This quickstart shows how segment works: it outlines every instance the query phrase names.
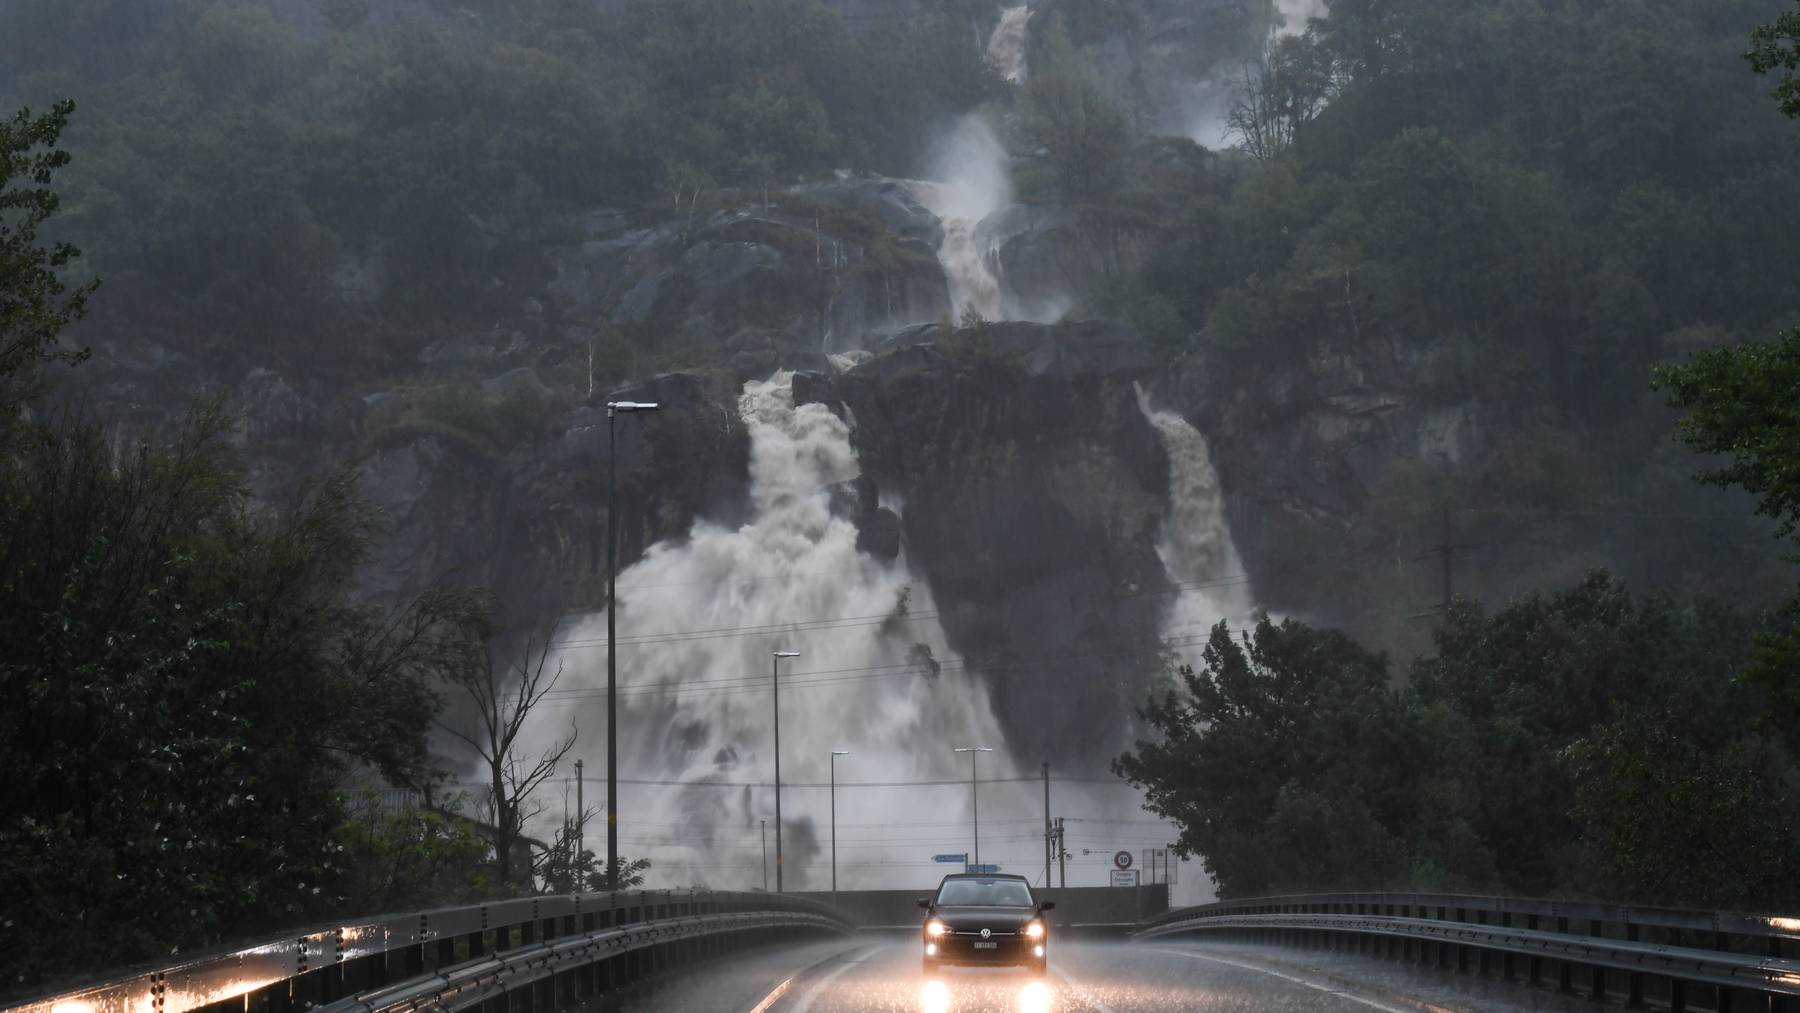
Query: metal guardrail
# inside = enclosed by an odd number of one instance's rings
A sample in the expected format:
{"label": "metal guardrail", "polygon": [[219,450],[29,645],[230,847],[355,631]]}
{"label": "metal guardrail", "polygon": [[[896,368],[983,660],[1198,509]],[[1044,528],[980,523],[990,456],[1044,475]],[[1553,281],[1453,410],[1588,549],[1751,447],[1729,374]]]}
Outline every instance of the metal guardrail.
{"label": "metal guardrail", "polygon": [[551,981],[558,994],[587,995],[616,988],[678,963],[718,955],[748,943],[764,943],[791,932],[854,931],[853,924],[828,906],[804,899],[759,893],[659,892],[558,895],[391,916],[325,929],[124,977],[6,1008],[5,1013],[278,1013],[322,1007],[340,1010],[408,1009],[434,999],[457,1009],[470,1004],[454,996],[492,997]]}
{"label": "metal guardrail", "polygon": [[1784,956],[1784,945],[1800,939],[1800,918],[1481,896],[1392,894],[1335,894],[1247,899],[1181,909],[1140,924],[1132,934],[1138,940],[1185,933],[1221,933],[1250,940],[1326,948],[1510,978],[1522,976],[1536,986],[1551,976],[1562,991],[1581,990],[1597,1001],[1616,999],[1636,1006],[1654,1000],[1676,1010],[1800,1009],[1800,961]]}

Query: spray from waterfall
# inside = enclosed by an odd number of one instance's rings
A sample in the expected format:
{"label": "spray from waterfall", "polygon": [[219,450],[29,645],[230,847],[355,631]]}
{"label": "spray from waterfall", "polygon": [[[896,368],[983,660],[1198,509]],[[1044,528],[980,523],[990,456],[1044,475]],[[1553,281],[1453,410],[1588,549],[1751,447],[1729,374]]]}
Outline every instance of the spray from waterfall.
{"label": "spray from waterfall", "polygon": [[1310,20],[1327,18],[1329,11],[1329,0],[1276,0],[1276,7],[1283,23],[1275,29],[1276,36],[1297,36],[1305,33]]}
{"label": "spray from waterfall", "polygon": [[1025,48],[1029,23],[1033,14],[1028,5],[1022,4],[1005,9],[987,47],[987,62],[1006,80],[1015,84],[1023,81],[1026,73],[1026,57]]}
{"label": "spray from waterfall", "polygon": [[961,119],[954,130],[939,140],[928,159],[930,180],[913,184],[919,202],[939,219],[943,234],[938,255],[950,289],[952,320],[958,320],[971,311],[986,320],[1001,320],[1004,312],[1003,291],[996,267],[997,251],[979,229],[983,220],[1012,201],[1009,155],[984,119],[972,114]]}
{"label": "spray from waterfall", "polygon": [[[760,821],[769,820],[769,855],[774,855],[772,650],[799,651],[800,657],[782,662],[780,704],[786,886],[791,890],[829,886],[830,753],[848,749],[837,765],[840,886],[846,888],[935,882],[931,853],[966,850],[967,760],[952,747],[979,743],[997,749],[982,759],[983,780],[1015,774],[985,688],[948,646],[927,586],[910,578],[904,560],[883,561],[858,550],[856,525],[832,507],[860,472],[847,423],[820,404],[794,405],[790,372],[744,385],[739,407],[751,439],[751,517],[739,528],[698,521],[684,540],[658,543],[619,577],[620,776],[634,782],[621,786],[621,853],[652,858],[655,885],[761,886]],[[604,614],[586,619],[563,635],[566,676],[539,727],[546,742],[575,719],[583,735],[576,748],[590,775],[605,769]],[[1004,790],[983,786],[982,823],[1018,815]],[[873,830],[920,812],[938,813],[929,831]],[[984,861],[1009,860],[998,842],[983,849]],[[1021,847],[1041,860],[1041,842]]]}
{"label": "spray from waterfall", "polygon": [[1230,619],[1234,627],[1242,627],[1254,608],[1251,590],[1229,528],[1223,495],[1205,436],[1177,413],[1152,409],[1148,393],[1140,385],[1137,390],[1141,412],[1158,432],[1169,461],[1170,506],[1161,528],[1157,549],[1170,580],[1180,589],[1165,619],[1163,634],[1189,664],[1197,662],[1209,629],[1221,619]]}

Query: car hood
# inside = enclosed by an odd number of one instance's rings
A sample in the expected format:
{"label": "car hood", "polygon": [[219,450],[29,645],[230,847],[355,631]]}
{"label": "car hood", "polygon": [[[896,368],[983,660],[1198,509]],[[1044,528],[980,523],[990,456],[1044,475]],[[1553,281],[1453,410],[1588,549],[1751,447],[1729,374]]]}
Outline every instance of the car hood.
{"label": "car hood", "polygon": [[997,907],[972,907],[942,906],[932,910],[931,917],[943,922],[951,931],[964,932],[974,932],[985,928],[998,932],[1017,932],[1038,913],[1037,908]]}

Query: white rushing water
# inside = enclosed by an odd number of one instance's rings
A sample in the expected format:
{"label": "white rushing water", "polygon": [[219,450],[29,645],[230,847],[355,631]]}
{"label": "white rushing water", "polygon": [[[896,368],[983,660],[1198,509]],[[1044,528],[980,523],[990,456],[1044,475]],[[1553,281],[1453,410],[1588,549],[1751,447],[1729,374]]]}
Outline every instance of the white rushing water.
{"label": "white rushing water", "polygon": [[1221,619],[1230,619],[1233,629],[1242,629],[1253,612],[1253,595],[1231,535],[1223,495],[1205,436],[1177,413],[1152,409],[1147,391],[1138,387],[1140,409],[1161,437],[1169,463],[1170,507],[1161,527],[1157,549],[1170,579],[1180,589],[1167,614],[1162,633],[1186,662],[1197,665],[1210,628]]}
{"label": "white rushing water", "polygon": [[1026,72],[1026,52],[1027,30],[1033,13],[1028,6],[1022,4],[1005,9],[987,47],[987,59],[996,72],[1009,82],[1018,83],[1024,80]]}
{"label": "white rushing water", "polygon": [[[620,853],[653,858],[656,886],[761,887],[760,820],[769,820],[770,885],[775,851],[771,651],[800,651],[801,657],[782,661],[780,704],[786,887],[828,888],[830,751],[851,750],[836,766],[839,783],[945,781],[937,786],[843,788],[836,793],[842,887],[913,886],[945,870],[930,863],[931,853],[968,850],[968,758],[953,746],[994,746],[980,761],[983,780],[1014,773],[985,688],[949,649],[927,587],[909,577],[904,559],[887,563],[858,550],[856,525],[831,510],[833,493],[860,473],[847,424],[822,405],[794,406],[790,372],[744,386],[739,406],[751,438],[751,511],[739,528],[698,521],[684,540],[658,543],[619,577],[620,777],[670,783],[621,786]],[[574,754],[586,759],[590,803],[596,799],[594,776],[605,769],[605,616],[600,613],[562,631],[566,674],[538,729],[543,742],[574,723],[584,732]],[[1017,808],[1003,784],[982,790],[983,824]],[[590,849],[604,853],[605,823],[598,819],[586,831]],[[922,812],[931,829],[908,832],[905,823]],[[1042,843],[1025,842],[1022,853],[1041,863]]]}
{"label": "white rushing water", "polygon": [[1276,0],[1277,10],[1283,22],[1276,30],[1275,34],[1279,36],[1296,36],[1304,33],[1310,20],[1327,18],[1329,13],[1329,0]]}
{"label": "white rushing water", "polygon": [[932,180],[913,184],[918,202],[938,218],[944,234],[937,256],[946,273],[950,293],[952,322],[959,322],[970,310],[987,321],[1004,319],[1005,300],[998,268],[998,252],[981,232],[981,221],[1011,202],[1010,157],[985,120],[970,114],[935,145],[930,161]]}

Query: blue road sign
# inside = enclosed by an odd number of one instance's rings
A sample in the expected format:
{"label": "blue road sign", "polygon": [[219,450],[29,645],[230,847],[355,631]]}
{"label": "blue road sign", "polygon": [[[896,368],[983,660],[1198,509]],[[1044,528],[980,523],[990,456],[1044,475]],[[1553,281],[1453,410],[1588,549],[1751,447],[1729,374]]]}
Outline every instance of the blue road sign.
{"label": "blue road sign", "polygon": [[967,858],[966,854],[939,854],[933,856],[932,861],[939,863],[961,863],[966,862]]}
{"label": "blue road sign", "polygon": [[975,874],[995,874],[1000,872],[1000,866],[992,864],[985,864],[981,865],[969,865],[967,872]]}

